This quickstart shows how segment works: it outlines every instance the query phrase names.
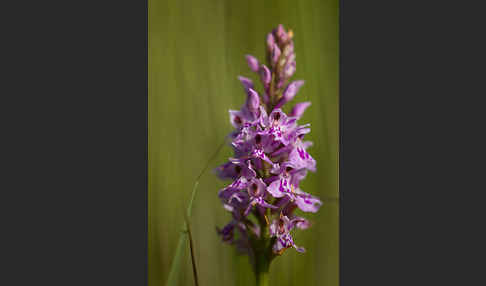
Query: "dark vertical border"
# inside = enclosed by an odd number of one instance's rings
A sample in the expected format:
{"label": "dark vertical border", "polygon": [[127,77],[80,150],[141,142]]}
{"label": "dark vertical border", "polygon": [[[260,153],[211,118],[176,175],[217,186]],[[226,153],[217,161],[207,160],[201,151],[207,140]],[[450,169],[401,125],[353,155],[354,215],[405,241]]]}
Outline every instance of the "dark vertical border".
{"label": "dark vertical border", "polygon": [[145,67],[144,65],[145,76],[144,80],[145,84],[144,104],[145,108],[145,157],[145,178],[143,192],[145,197],[144,201],[144,212],[145,216],[144,221],[144,233],[143,237],[144,241],[143,243],[144,247],[145,262],[144,267],[143,285],[148,285],[148,244],[148,178],[148,138],[149,134],[148,113],[148,0],[143,0],[144,5],[145,17],[144,16],[145,29],[144,33],[145,37],[144,49],[145,53]]}
{"label": "dark vertical border", "polygon": [[1,261],[4,266],[0,280],[1,285],[147,285],[147,180],[148,68],[147,1],[88,1],[73,2],[59,1],[3,2],[0,9],[6,30],[2,35],[2,60],[1,109],[4,123],[9,122],[2,130],[2,143],[7,143],[7,147],[2,147],[2,176],[0,189],[3,193],[1,201],[2,218],[9,223],[2,223]]}
{"label": "dark vertical border", "polygon": [[484,256],[484,200],[478,197],[484,193],[484,113],[484,63],[484,23],[483,8],[473,7],[474,1],[461,3],[430,1],[357,1],[341,0],[340,13],[340,121],[340,192],[341,196],[340,229],[340,285],[483,285],[485,280],[482,261]]}

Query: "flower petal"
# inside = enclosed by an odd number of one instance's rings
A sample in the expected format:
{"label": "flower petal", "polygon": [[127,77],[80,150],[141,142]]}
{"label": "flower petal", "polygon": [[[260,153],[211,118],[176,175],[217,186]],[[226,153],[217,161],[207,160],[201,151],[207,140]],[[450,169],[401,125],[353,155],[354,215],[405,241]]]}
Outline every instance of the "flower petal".
{"label": "flower petal", "polygon": [[295,198],[295,202],[299,208],[300,209],[305,212],[313,212],[313,213],[317,212],[320,207],[322,203],[318,198],[313,196],[298,189],[295,190],[296,195]]}

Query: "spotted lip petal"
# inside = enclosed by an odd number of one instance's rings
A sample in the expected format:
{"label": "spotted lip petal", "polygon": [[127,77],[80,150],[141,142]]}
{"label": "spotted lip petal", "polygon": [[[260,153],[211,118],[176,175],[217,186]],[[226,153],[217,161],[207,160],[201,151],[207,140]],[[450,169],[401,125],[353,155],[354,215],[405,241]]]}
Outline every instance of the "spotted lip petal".
{"label": "spotted lip petal", "polygon": [[305,212],[310,212],[314,213],[317,212],[322,204],[322,201],[321,201],[316,197],[304,192],[299,189],[294,190],[296,194],[295,198],[295,202],[299,208],[300,209]]}
{"label": "spotted lip petal", "polygon": [[291,161],[297,169],[302,169],[304,168],[313,172],[315,172],[316,168],[316,163],[314,159],[312,157],[306,150],[307,146],[310,146],[305,144],[304,144],[298,139],[295,144],[295,148],[290,152],[289,157],[289,161]]}
{"label": "spotted lip petal", "polygon": [[283,251],[293,246],[298,252],[305,252],[305,248],[297,246],[294,242],[293,238],[289,232],[295,227],[296,223],[300,221],[300,219],[294,219],[290,220],[286,215],[280,214],[280,217],[274,220],[270,226],[269,229],[270,236],[276,238],[276,241],[272,249],[274,253],[278,254],[282,254]]}
{"label": "spotted lip petal", "polygon": [[281,175],[278,180],[273,181],[268,187],[267,190],[274,198],[280,198],[290,194],[291,193],[291,189],[290,185],[289,178],[285,177]]}

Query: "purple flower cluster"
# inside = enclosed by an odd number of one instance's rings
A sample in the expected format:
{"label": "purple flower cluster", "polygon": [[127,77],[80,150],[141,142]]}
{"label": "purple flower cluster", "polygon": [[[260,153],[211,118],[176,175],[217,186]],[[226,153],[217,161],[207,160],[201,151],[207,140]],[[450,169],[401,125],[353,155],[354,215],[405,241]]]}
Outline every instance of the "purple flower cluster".
{"label": "purple flower cluster", "polygon": [[[302,115],[306,108],[310,106],[310,101],[295,104],[288,115],[281,108],[294,97],[305,82],[299,80],[288,83],[289,79],[294,73],[296,69],[294,46],[292,39],[293,33],[280,26],[267,35],[267,65],[261,64],[255,57],[248,55],[246,57],[249,68],[258,74],[264,90],[258,94],[251,79],[239,77],[247,96],[245,104],[238,110],[229,110],[230,121],[235,129],[230,135],[232,146],[234,150],[234,158],[230,158],[228,162],[220,166],[216,170],[220,178],[232,180],[231,184],[220,190],[218,195],[227,211],[231,212],[232,220],[222,229],[217,229],[223,241],[234,244],[241,250],[250,254],[255,251],[253,242],[267,239],[271,242],[270,246],[274,255],[280,255],[288,248],[293,247],[301,253],[304,249],[295,245],[291,233],[294,228],[305,229],[311,225],[307,220],[294,214],[296,208],[304,212],[317,212],[322,203],[319,199],[299,189],[300,181],[306,177],[308,171],[316,171],[316,162],[306,150],[313,144],[304,140],[304,135],[310,132],[310,124],[298,125],[297,121]],[[235,230],[240,234],[236,239]],[[253,214],[255,219],[251,219],[250,214]]]}

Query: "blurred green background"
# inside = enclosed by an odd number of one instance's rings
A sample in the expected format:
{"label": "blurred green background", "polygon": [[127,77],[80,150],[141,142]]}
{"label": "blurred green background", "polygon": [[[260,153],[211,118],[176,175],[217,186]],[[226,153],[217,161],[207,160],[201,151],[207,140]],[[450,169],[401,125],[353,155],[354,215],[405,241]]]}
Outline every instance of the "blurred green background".
{"label": "blurred green background", "polygon": [[[306,248],[307,252],[301,255],[291,248],[271,264],[270,285],[338,285],[339,245],[338,165],[339,127],[338,75],[339,71],[338,0],[288,1],[241,1],[149,0],[149,49],[148,53],[149,73],[149,179],[149,255],[149,286],[165,285],[183,222],[183,214],[195,179],[210,157],[232,128],[229,122],[228,109],[238,109],[247,97],[236,76],[241,75],[256,79],[247,66],[244,55],[251,54],[264,61],[265,34],[280,23],[293,30],[297,64],[297,71],[293,79],[303,79],[307,81],[289,107],[298,101],[312,101],[311,105],[299,123],[311,123],[312,131],[306,138],[315,142],[309,151],[317,161],[317,173],[312,173],[300,184],[303,190],[319,196],[325,201],[318,214],[304,214],[315,223],[309,230],[293,232],[296,244]],[[254,285],[254,278],[246,256],[236,256],[234,248],[222,243],[216,234],[215,226],[224,226],[230,218],[217,197],[217,193],[227,182],[219,181],[211,171],[214,167],[224,162],[232,154],[230,146],[225,146],[213,162],[209,171],[202,177],[193,210],[192,225],[201,285]],[[179,285],[193,285],[190,258],[187,250]]]}

